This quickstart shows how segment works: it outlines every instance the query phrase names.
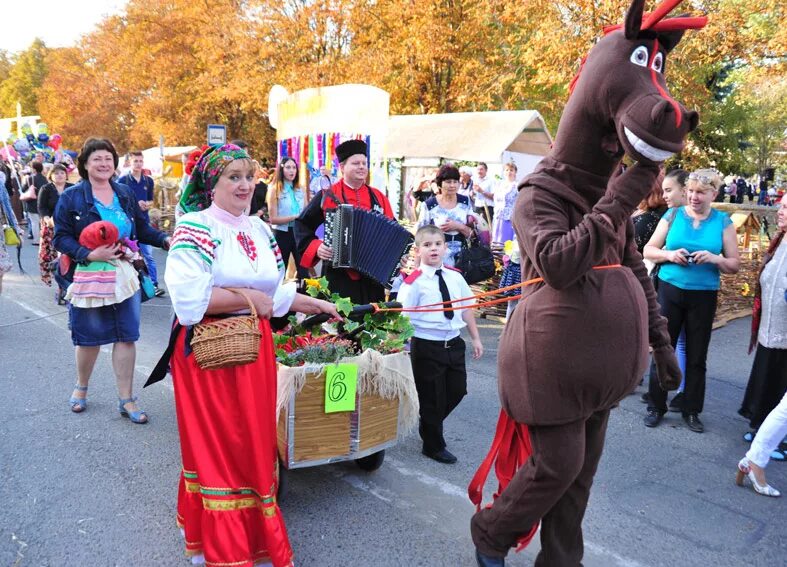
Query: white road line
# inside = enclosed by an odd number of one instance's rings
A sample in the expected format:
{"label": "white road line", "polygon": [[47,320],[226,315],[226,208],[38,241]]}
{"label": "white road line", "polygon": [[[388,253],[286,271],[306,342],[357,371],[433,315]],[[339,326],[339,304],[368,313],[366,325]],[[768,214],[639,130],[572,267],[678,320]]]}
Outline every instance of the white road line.
{"label": "white road line", "polygon": [[[423,472],[410,469],[402,462],[386,455],[384,466],[390,466],[403,476],[411,478],[427,486],[436,488],[447,496],[461,499],[471,507],[466,488],[463,488]],[[368,493],[387,503],[397,502],[402,503],[401,496],[387,489],[377,486],[374,481],[367,477],[363,478],[351,473],[345,473],[336,471],[335,476],[361,491]],[[633,559],[622,556],[601,545],[585,540],[584,544],[586,549],[596,555],[601,556],[614,562],[608,564],[620,567],[647,567],[646,565]]]}
{"label": "white road line", "polygon": [[[460,499],[469,502],[466,489],[420,471],[410,469],[403,462],[386,455],[385,464],[393,468],[402,476],[411,478],[427,486],[435,488],[447,496]],[[401,499],[400,495],[377,485],[372,481],[355,475],[336,471],[334,475],[357,489],[372,495],[376,498],[389,504]],[[618,567],[647,567],[636,560],[624,557],[598,544],[585,540],[585,548],[595,554],[604,556],[614,561]],[[38,316],[45,316],[52,315],[17,300],[8,298],[13,302]],[[152,369],[144,365],[136,365],[136,370],[149,375]],[[171,381],[166,380],[165,384],[170,391],[174,391]],[[111,353],[111,349],[106,345],[101,351]],[[61,328],[59,324],[51,319],[44,319]]]}
{"label": "white road line", "polygon": [[425,485],[437,488],[446,495],[469,501],[466,487],[465,489],[420,471],[410,469],[403,463],[386,455],[385,463],[391,466],[403,476],[414,478]]}
{"label": "white road line", "polygon": [[[59,329],[64,330],[64,327],[55,320],[51,317],[58,314],[48,313],[36,307],[30,305],[23,301],[11,298],[6,298],[26,310],[58,327]],[[135,372],[141,373],[145,379],[152,373],[152,368],[148,366],[140,364],[135,364]],[[111,355],[112,349],[110,345],[103,345],[100,349],[101,352]],[[174,392],[174,388],[170,380],[163,380],[165,386],[172,392]]]}
{"label": "white road line", "polygon": [[615,564],[621,567],[646,567],[646,565],[632,559],[624,557],[614,552],[609,550],[603,546],[584,540],[585,549],[589,550],[598,555],[604,555],[615,561]]}
{"label": "white road line", "polygon": [[12,298],[7,298],[8,300],[13,302],[24,309],[45,320],[51,323],[60,328],[62,328],[52,317],[63,313],[49,313],[29,305],[22,301],[17,300]]}

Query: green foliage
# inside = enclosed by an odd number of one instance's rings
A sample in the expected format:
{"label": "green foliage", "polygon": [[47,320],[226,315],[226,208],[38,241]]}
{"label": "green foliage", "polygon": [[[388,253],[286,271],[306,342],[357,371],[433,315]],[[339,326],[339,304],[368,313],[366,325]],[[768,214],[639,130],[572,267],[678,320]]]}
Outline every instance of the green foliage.
{"label": "green foliage", "polygon": [[[338,325],[340,337],[352,337],[355,344],[355,350],[362,352],[371,349],[387,354],[401,351],[408,340],[413,336],[414,330],[408,318],[395,311],[383,311],[365,314],[362,322],[346,320]],[[289,330],[274,336],[277,360],[281,363],[290,366],[301,364],[305,362],[321,362],[314,359],[331,355],[318,352],[319,348],[312,348],[312,342],[320,342],[320,348],[335,341],[335,337],[327,336],[318,328],[306,328],[291,317]],[[311,296],[324,298],[334,303],[340,313],[347,316],[352,312],[354,305],[351,300],[330,292],[326,278],[306,279],[306,293]]]}
{"label": "green foliage", "polygon": [[[29,48],[13,58],[13,64],[7,72],[7,76],[0,84],[0,116],[11,117],[16,115],[16,103],[20,102],[23,115],[33,115],[38,114],[38,91],[44,80],[47,70],[46,66],[47,48],[42,40],[36,38]],[[0,74],[4,64],[0,57]]]}
{"label": "green foliage", "polygon": [[359,333],[358,338],[362,350],[371,349],[384,353],[398,352],[404,348],[404,344],[413,336],[414,330],[409,319],[398,312],[379,312],[365,315],[363,323],[364,329]]}
{"label": "green foliage", "polygon": [[282,349],[276,349],[276,358],[279,363],[285,366],[299,366],[303,364],[320,364],[337,363],[340,359],[355,355],[355,350],[353,344],[349,341],[335,341],[316,344],[307,345],[297,350],[291,352],[287,352]]}

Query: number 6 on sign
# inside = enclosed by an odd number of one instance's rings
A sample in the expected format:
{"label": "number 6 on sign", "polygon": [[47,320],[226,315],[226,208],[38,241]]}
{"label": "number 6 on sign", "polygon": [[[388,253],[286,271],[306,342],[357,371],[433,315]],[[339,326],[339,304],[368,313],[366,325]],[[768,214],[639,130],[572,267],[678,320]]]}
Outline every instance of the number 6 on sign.
{"label": "number 6 on sign", "polygon": [[357,373],[357,364],[343,363],[342,364],[330,365],[326,366],[325,399],[325,413],[330,413],[350,411],[354,411],[356,407]]}

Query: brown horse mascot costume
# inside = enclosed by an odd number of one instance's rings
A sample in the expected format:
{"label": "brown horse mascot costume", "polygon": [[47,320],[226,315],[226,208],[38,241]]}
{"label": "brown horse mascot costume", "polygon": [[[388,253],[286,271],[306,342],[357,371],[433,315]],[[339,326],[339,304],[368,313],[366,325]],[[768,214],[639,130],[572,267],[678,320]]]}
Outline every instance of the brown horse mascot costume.
{"label": "brown horse mascot costume", "polygon": [[[575,81],[551,151],[522,183],[512,218],[521,251],[523,279],[542,278],[540,283],[524,288],[523,298],[504,330],[498,358],[499,391],[503,408],[493,448],[485,464],[487,473],[494,460],[502,491],[491,506],[477,511],[470,525],[480,566],[501,566],[510,547],[527,543],[541,521],[541,547],[535,565],[554,567],[580,566],[583,555],[582,522],[595,472],[602,453],[610,409],[635,388],[646,367],[650,343],[663,389],[676,389],[681,379],[665,321],[660,315],[655,292],[635,245],[631,213],[654,185],[661,162],[683,149],[685,137],[698,125],[698,113],[687,110],[670,96],[664,78],[667,54],[676,46],[685,30],[703,28],[707,19],[686,17],[663,19],[681,0],[663,2],[652,13],[643,15],[645,0],[633,0],[623,24],[605,29],[605,36],[591,49]],[[624,153],[636,163],[617,176]],[[471,497],[478,505],[482,483],[470,487]]]}

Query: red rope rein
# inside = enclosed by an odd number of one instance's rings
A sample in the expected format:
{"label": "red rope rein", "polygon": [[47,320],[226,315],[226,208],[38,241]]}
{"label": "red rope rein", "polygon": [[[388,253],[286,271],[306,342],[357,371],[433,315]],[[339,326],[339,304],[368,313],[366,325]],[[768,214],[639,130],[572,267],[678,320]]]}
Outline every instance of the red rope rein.
{"label": "red rope rein", "polygon": [[[520,283],[492,290],[487,291],[468,297],[456,299],[451,299],[446,301],[408,308],[382,308],[376,303],[372,303],[374,312],[392,312],[415,313],[440,312],[451,311],[484,307],[520,299],[522,298],[522,294],[466,305],[447,307],[444,305],[456,303],[473,301],[482,298],[498,295],[505,292],[526,287],[537,283],[544,282],[543,278],[539,277],[530,279]],[[623,267],[619,264],[594,266],[592,270],[600,270],[613,269]]]}

